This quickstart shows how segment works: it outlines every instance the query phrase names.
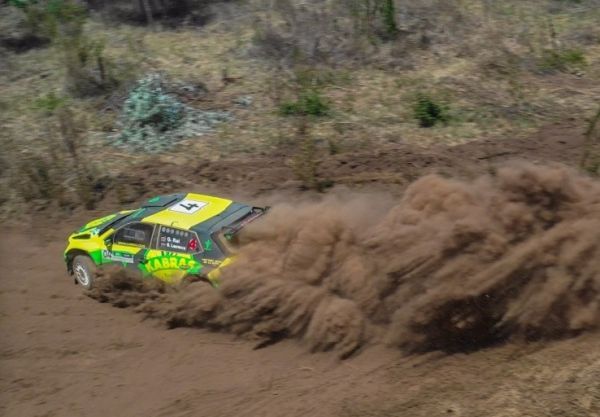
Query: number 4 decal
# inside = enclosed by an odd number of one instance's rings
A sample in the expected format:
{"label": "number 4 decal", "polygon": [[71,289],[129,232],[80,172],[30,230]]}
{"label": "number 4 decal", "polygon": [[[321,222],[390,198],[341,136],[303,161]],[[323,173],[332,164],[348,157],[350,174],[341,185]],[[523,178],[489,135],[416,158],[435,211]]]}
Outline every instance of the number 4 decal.
{"label": "number 4 decal", "polygon": [[169,210],[180,213],[191,214],[195,213],[208,204],[205,202],[188,199],[185,199],[171,206]]}
{"label": "number 4 decal", "polygon": [[194,203],[188,203],[187,205],[183,204],[180,204],[180,207],[183,207],[185,210],[190,211],[194,209],[199,207],[198,204]]}

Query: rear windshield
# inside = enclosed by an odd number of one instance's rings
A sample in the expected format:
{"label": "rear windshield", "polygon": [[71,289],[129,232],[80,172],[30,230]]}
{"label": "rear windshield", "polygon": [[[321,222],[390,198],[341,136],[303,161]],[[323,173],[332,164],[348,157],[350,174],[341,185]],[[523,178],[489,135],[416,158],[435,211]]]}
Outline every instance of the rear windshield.
{"label": "rear windshield", "polygon": [[228,233],[224,231],[221,231],[213,234],[213,239],[216,240],[220,247],[228,254],[236,254],[239,250],[239,236],[237,233],[231,234],[233,233]]}
{"label": "rear windshield", "polygon": [[224,227],[218,232],[213,234],[213,238],[217,241],[220,246],[225,249],[227,253],[234,254],[238,252],[240,244],[239,239],[239,233],[245,226],[261,216],[266,212],[268,208],[253,207],[250,212],[229,225]]}

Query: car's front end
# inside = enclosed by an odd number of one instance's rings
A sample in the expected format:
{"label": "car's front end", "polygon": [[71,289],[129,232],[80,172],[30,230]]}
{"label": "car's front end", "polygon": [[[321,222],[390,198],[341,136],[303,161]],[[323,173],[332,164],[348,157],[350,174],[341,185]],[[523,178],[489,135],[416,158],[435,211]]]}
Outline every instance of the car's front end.
{"label": "car's front end", "polygon": [[125,210],[95,219],[87,223],[79,229],[73,232],[68,238],[68,242],[64,252],[64,258],[68,272],[72,274],[72,262],[76,255],[86,255],[90,257],[96,265],[102,264],[102,254],[106,247],[102,237],[115,224],[132,214],[135,210]]}

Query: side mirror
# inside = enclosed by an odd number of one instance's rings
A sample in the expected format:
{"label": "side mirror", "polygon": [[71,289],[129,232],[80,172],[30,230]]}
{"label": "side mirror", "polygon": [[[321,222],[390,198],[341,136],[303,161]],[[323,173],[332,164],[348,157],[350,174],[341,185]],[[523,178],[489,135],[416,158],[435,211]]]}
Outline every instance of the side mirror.
{"label": "side mirror", "polygon": [[113,236],[110,236],[104,240],[104,242],[107,248],[110,250],[113,244]]}

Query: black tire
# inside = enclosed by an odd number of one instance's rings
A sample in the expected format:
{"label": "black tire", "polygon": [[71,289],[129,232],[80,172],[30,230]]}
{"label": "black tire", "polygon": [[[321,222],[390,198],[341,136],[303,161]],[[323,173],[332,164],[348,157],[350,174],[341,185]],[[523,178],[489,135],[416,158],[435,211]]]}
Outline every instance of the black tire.
{"label": "black tire", "polygon": [[200,282],[206,283],[210,285],[212,285],[208,279],[206,277],[197,275],[190,275],[186,276],[181,280],[177,286],[178,289],[184,289],[193,283]]}
{"label": "black tire", "polygon": [[73,275],[77,284],[81,285],[84,289],[88,290],[93,288],[94,281],[96,274],[97,268],[92,259],[87,256],[83,255],[79,255],[74,258],[72,265]]}

